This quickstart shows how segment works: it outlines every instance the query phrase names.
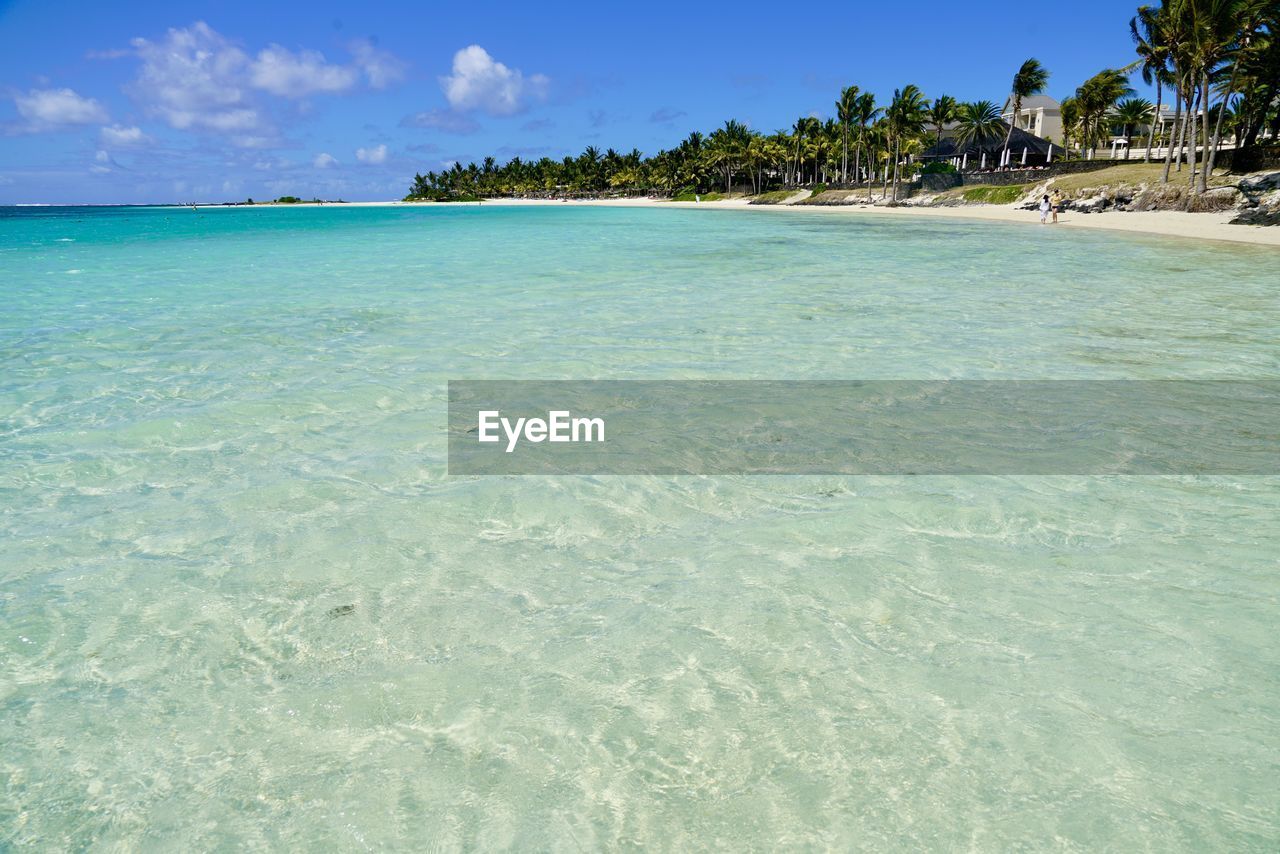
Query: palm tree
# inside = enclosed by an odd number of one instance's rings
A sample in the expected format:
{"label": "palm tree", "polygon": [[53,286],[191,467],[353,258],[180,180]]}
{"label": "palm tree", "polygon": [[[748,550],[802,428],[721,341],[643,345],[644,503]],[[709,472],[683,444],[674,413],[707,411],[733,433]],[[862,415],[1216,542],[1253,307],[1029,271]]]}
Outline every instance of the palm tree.
{"label": "palm tree", "polygon": [[1168,75],[1175,106],[1174,124],[1170,131],[1169,144],[1166,151],[1161,183],[1168,183],[1171,162],[1176,158],[1180,172],[1183,157],[1182,146],[1185,140],[1192,96],[1188,86],[1188,37],[1186,16],[1180,12],[1183,4],[1163,0],[1160,9],[1151,18],[1156,29],[1155,38],[1165,47]]}
{"label": "palm tree", "polygon": [[1125,72],[1117,69],[1105,69],[1084,82],[1076,91],[1081,127],[1081,143],[1089,148],[1090,160],[1100,131],[1105,128],[1106,119],[1119,99],[1133,94],[1133,90],[1128,87]]}
{"label": "palm tree", "polygon": [[795,150],[795,182],[797,186],[803,182],[801,155],[801,145],[804,138],[816,132],[820,126],[818,120],[812,117],[802,117],[797,119],[793,127]]}
{"label": "palm tree", "polygon": [[1020,67],[1013,79],[1011,89],[1012,113],[1004,147],[1006,157],[1010,145],[1013,128],[1017,123],[1023,99],[1042,92],[1048,84],[1049,72],[1034,58],[1028,58]]}
{"label": "palm tree", "polygon": [[1141,98],[1131,97],[1120,101],[1116,104],[1110,119],[1123,127],[1123,135],[1126,141],[1125,160],[1129,160],[1129,153],[1130,129],[1149,123],[1153,124],[1151,102]]}
{"label": "palm tree", "polygon": [[[1181,2],[1177,8],[1189,16],[1191,35],[1189,74],[1192,87],[1199,89],[1198,98],[1201,106],[1200,139],[1204,154],[1203,166],[1198,173],[1194,166],[1197,139],[1194,130],[1191,135],[1190,151],[1192,164],[1190,179],[1191,185],[1197,193],[1203,193],[1207,187],[1210,145],[1208,124],[1211,104],[1210,78],[1219,72],[1240,35],[1240,9],[1242,5],[1238,0],[1201,0],[1201,2]],[[1193,130],[1197,117],[1192,115]]]}
{"label": "palm tree", "polygon": [[1143,162],[1150,162],[1150,154],[1156,123],[1159,119],[1164,83],[1168,77],[1169,47],[1164,41],[1160,21],[1161,11],[1151,6],[1140,6],[1137,15],[1130,20],[1130,31],[1140,62],[1140,73],[1145,84],[1156,86],[1156,100],[1146,148]]}
{"label": "palm tree", "polygon": [[[869,142],[868,135],[869,126],[875,121],[881,111],[875,104],[874,96],[870,91],[859,95],[855,102],[853,109],[853,119],[857,127],[857,136],[858,146],[855,151],[855,184],[858,179],[858,175],[860,168],[860,156],[863,150],[867,148]],[[872,171],[868,154],[868,175]]]}
{"label": "palm tree", "polygon": [[826,182],[839,174],[841,129],[838,120],[830,119],[821,124],[821,131],[817,136],[813,147],[817,160],[815,167],[821,171],[820,177],[815,175],[815,180]]}
{"label": "palm tree", "polygon": [[702,148],[705,138],[701,132],[693,131],[681,143],[678,150],[679,158],[679,165],[676,171],[682,186],[689,185],[696,189],[701,189],[701,181],[705,173]]}
{"label": "palm tree", "polygon": [[996,105],[991,100],[960,104],[956,111],[957,127],[957,148],[966,148],[972,143],[980,147],[989,142],[998,138],[1005,129],[1005,124]]}
{"label": "palm tree", "polygon": [[751,133],[744,150],[744,163],[750,167],[754,193],[764,192],[764,174],[766,168],[784,162],[787,156],[787,148],[781,134],[768,137],[758,133]]}
{"label": "palm tree", "polygon": [[944,95],[934,100],[928,111],[928,121],[935,126],[936,133],[935,143],[940,143],[944,124],[955,119],[958,105],[953,97]]}
{"label": "palm tree", "polygon": [[896,201],[899,181],[899,165],[903,141],[918,136],[922,131],[927,119],[927,106],[923,93],[913,84],[909,84],[900,90],[895,90],[891,104],[886,113],[888,129],[892,143],[894,200]]}
{"label": "palm tree", "polygon": [[882,199],[887,197],[888,190],[887,161],[888,153],[891,148],[890,141],[889,120],[883,117],[874,122],[867,130],[868,160],[868,201],[872,200],[872,191],[875,175],[876,161],[881,158],[876,155],[883,155],[886,162]]}
{"label": "palm tree", "polygon": [[1070,141],[1079,129],[1080,119],[1080,108],[1079,101],[1074,97],[1066,97],[1060,104],[1060,113],[1063,126],[1064,137],[1063,142],[1064,147],[1070,152]]}
{"label": "palm tree", "polygon": [[[1244,0],[1233,7],[1235,32],[1232,38],[1234,45],[1230,79],[1222,98],[1222,108],[1218,113],[1212,140],[1208,150],[1206,166],[1201,181],[1202,192],[1208,176],[1213,170],[1221,137],[1222,122],[1237,85],[1242,58],[1248,54],[1260,31],[1266,30],[1268,35],[1274,38],[1277,26],[1280,22],[1280,5],[1273,0]],[[1222,31],[1225,27],[1219,29],[1219,38],[1223,38]]]}
{"label": "palm tree", "polygon": [[741,123],[735,120],[727,120],[723,127],[713,132],[708,140],[708,154],[713,165],[717,165],[725,171],[726,194],[731,192],[733,174],[737,171],[739,163],[744,159],[751,132]]}
{"label": "palm tree", "polygon": [[836,104],[837,116],[840,127],[842,140],[842,154],[841,183],[847,183],[848,167],[848,145],[849,133],[855,108],[859,95],[859,88],[855,85],[843,88]]}

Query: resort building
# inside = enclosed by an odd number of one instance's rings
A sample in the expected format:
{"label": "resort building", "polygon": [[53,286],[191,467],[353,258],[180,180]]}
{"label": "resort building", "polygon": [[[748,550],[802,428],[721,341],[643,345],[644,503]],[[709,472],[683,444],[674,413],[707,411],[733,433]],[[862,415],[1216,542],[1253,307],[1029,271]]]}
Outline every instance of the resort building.
{"label": "resort building", "polygon": [[1048,95],[1032,95],[1022,99],[1016,120],[1013,114],[1012,98],[1007,99],[1002,110],[1001,118],[1007,123],[1012,123],[1018,128],[1043,139],[1060,144],[1063,140],[1063,128],[1060,103]]}
{"label": "resort building", "polygon": [[[1145,156],[1150,133],[1154,136],[1154,143],[1152,147],[1152,156],[1160,156],[1169,140],[1177,131],[1175,117],[1181,120],[1181,115],[1173,104],[1162,102],[1157,112],[1153,107],[1151,119],[1146,123],[1130,126],[1126,137],[1124,126],[1112,124],[1109,146],[1111,159],[1125,159]],[[1197,122],[1203,122],[1205,114],[1202,108],[1197,114]],[[1228,133],[1227,139],[1234,143],[1234,138]]]}
{"label": "resort building", "polygon": [[949,162],[962,171],[990,171],[1003,168],[1043,167],[1064,156],[1065,152],[1062,146],[1015,127],[1008,143],[1008,164],[1001,164],[1005,155],[1006,135],[1001,132],[985,139],[971,139],[961,144],[956,134],[957,123],[944,126],[941,139],[925,149],[918,159],[922,162]]}

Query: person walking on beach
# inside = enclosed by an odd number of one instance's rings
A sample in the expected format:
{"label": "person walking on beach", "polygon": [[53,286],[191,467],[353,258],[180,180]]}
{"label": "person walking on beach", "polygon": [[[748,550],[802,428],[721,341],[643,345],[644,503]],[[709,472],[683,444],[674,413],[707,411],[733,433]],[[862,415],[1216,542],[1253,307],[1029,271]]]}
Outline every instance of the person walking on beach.
{"label": "person walking on beach", "polygon": [[1042,198],[1039,208],[1040,212],[1040,223],[1045,224],[1047,220],[1050,209],[1050,202],[1049,197],[1046,193]]}
{"label": "person walking on beach", "polygon": [[1058,216],[1062,201],[1061,191],[1055,189],[1050,200],[1052,217],[1052,224],[1058,224]]}

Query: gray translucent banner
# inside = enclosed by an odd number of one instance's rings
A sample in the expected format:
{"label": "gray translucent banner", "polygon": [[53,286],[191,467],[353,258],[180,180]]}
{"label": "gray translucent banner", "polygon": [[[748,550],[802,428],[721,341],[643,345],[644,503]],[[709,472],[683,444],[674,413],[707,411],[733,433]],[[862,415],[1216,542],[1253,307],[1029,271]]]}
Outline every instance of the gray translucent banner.
{"label": "gray translucent banner", "polygon": [[1270,475],[1280,473],[1280,380],[1048,381],[467,381],[449,381],[449,473],[454,475],[599,474],[1142,474]]}

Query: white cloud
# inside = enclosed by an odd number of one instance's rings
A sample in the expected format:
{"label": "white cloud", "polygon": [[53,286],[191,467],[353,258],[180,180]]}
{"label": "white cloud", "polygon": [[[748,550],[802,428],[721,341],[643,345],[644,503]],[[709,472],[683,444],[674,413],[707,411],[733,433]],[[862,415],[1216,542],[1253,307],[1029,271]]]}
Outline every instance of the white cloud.
{"label": "white cloud", "polygon": [[295,54],[278,45],[272,45],[260,52],[250,67],[249,79],[252,86],[282,97],[298,98],[317,93],[338,93],[346,91],[354,86],[360,76],[355,68],[328,64],[322,54],[316,51],[304,50]]}
{"label": "white cloud", "polygon": [[114,125],[101,128],[100,134],[101,144],[108,146],[120,147],[138,145],[150,141],[148,136],[142,132],[140,128],[135,126],[128,127]]}
{"label": "white cloud", "polygon": [[90,165],[89,172],[96,174],[103,174],[110,173],[113,167],[118,166],[106,150],[98,150],[95,155],[95,163]]}
{"label": "white cloud", "polygon": [[357,65],[363,73],[370,87],[376,89],[382,89],[402,79],[405,75],[406,63],[389,53],[376,48],[372,42],[365,38],[352,43],[349,48]]}
{"label": "white cloud", "polygon": [[94,99],[81,96],[69,88],[58,89],[32,90],[24,95],[16,95],[14,99],[17,111],[26,123],[24,130],[33,131],[49,130],[69,126],[105,122],[109,119],[104,107]]}
{"label": "white cloud", "polygon": [[314,159],[313,164],[316,168],[325,169],[338,164],[338,160],[328,153],[320,153]]}
{"label": "white cloud", "polygon": [[388,154],[387,147],[384,143],[375,147],[365,148],[358,148],[356,151],[356,157],[358,161],[368,164],[382,164],[386,162]]}
{"label": "white cloud", "polygon": [[341,94],[355,89],[363,76],[373,88],[387,85],[402,74],[403,62],[363,41],[352,45],[353,62],[346,64],[331,63],[318,51],[302,49],[295,52],[273,43],[253,56],[201,21],[186,28],[171,28],[161,40],[133,39],[133,51],[142,61],[142,67],[128,91],[149,112],[175,128],[237,135],[232,142],[245,148],[276,144],[269,96],[298,99],[317,94]]}
{"label": "white cloud", "polygon": [[545,99],[550,80],[545,75],[535,74],[527,78],[519,71],[494,60],[480,45],[471,45],[457,52],[453,59],[452,74],[440,78],[440,85],[451,107],[457,111],[481,110],[493,116],[511,115],[523,111],[529,100]]}
{"label": "white cloud", "polygon": [[258,110],[250,104],[245,85],[250,58],[202,21],[184,29],[170,29],[162,41],[154,42],[141,38],[134,39],[132,45],[143,62],[138,78],[131,86],[131,93],[151,111],[177,129],[205,129],[220,132],[249,131],[264,125],[264,120]]}

